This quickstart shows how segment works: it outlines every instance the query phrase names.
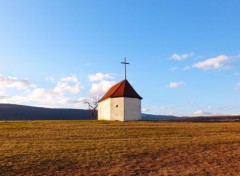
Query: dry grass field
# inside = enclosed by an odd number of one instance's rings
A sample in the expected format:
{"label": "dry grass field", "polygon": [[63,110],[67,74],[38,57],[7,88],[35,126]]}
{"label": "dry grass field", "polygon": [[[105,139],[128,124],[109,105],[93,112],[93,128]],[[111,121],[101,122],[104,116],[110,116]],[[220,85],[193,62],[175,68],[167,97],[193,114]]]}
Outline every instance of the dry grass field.
{"label": "dry grass field", "polygon": [[240,175],[240,123],[195,123],[173,122],[115,122],[93,121],[0,121],[0,175],[59,175],[175,175]]}

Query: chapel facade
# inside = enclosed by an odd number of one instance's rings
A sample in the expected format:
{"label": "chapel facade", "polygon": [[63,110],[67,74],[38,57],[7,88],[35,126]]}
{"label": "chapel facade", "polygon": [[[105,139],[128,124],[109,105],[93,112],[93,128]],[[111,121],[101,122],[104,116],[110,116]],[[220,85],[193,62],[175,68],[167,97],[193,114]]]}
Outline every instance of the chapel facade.
{"label": "chapel facade", "polygon": [[130,84],[127,79],[124,79],[124,80],[118,83],[111,87],[103,97],[99,100],[98,105],[98,120],[123,121],[132,121],[141,120],[141,102],[142,98],[134,89]]}

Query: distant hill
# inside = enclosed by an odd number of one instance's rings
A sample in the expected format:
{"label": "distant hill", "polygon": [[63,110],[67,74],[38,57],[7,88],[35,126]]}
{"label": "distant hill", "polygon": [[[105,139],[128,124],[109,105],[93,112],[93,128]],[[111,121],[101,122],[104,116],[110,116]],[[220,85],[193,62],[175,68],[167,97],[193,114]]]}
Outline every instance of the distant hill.
{"label": "distant hill", "polygon": [[152,121],[168,120],[174,120],[179,118],[179,117],[167,115],[159,115],[145,114],[143,112],[142,116],[142,120],[144,120],[149,121],[147,120]]}
{"label": "distant hill", "polygon": [[[93,111],[88,110],[76,109],[66,109],[48,108],[36,107],[20,105],[10,104],[0,104],[0,120],[96,120],[97,118],[96,114],[93,114]],[[142,120],[149,120],[153,121],[166,120],[172,120],[178,118],[174,116],[156,115],[146,114],[142,114]]]}
{"label": "distant hill", "polygon": [[207,116],[191,117],[183,117],[175,119],[171,120],[173,121],[184,122],[231,122],[240,121],[240,116],[234,116],[228,115],[230,116],[224,115],[226,116]]}
{"label": "distant hill", "polygon": [[180,117],[174,116],[160,115],[142,114],[142,118],[143,120],[158,121],[166,121],[183,122],[232,122],[239,121],[240,123],[240,116],[230,116],[232,115],[226,116],[228,115],[222,116],[203,116],[185,117]]}
{"label": "distant hill", "polygon": [[9,104],[0,104],[0,120],[91,120],[96,119],[96,115],[94,115],[92,111],[88,110],[76,109],[65,109],[47,108],[35,107],[19,105]]}
{"label": "distant hill", "polygon": [[[0,104],[0,120],[96,120],[97,118],[97,114],[90,110],[74,109],[66,109],[48,108],[36,107],[20,105],[10,104]],[[144,114],[143,112],[142,116],[142,120],[151,121],[164,121],[187,122],[225,122],[240,121],[240,116],[216,116],[194,117],[180,117],[164,115],[160,115]]]}

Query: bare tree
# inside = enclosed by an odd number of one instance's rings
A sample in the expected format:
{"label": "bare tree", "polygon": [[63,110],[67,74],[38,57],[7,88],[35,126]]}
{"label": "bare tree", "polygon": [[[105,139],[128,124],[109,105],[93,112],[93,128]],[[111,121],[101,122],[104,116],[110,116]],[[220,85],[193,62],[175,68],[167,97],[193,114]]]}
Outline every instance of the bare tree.
{"label": "bare tree", "polygon": [[98,102],[99,98],[97,97],[90,97],[92,98],[87,98],[82,101],[83,103],[88,105],[89,110],[91,110],[92,111],[91,118],[92,119],[95,117],[93,116],[97,117],[97,112]]}

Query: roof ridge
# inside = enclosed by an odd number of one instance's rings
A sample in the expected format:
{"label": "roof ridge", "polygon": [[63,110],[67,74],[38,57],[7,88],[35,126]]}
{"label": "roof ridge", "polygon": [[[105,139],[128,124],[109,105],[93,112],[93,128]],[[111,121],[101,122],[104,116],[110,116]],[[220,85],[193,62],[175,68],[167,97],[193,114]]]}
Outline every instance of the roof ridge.
{"label": "roof ridge", "polygon": [[115,95],[115,91],[116,93],[118,89],[119,91],[119,89],[124,82],[125,80],[122,81],[122,82],[118,87],[110,96],[111,97],[114,93]]}
{"label": "roof ridge", "polygon": [[135,90],[128,81],[126,78],[125,80],[123,80],[116,84],[112,86],[98,102],[100,102],[106,99],[111,98],[122,97],[126,97],[142,99],[142,98]]}

